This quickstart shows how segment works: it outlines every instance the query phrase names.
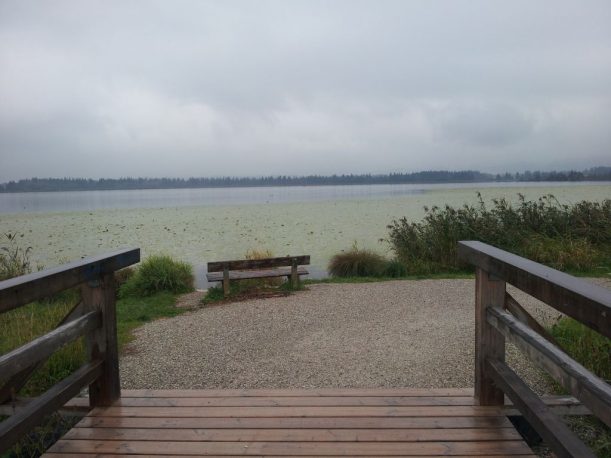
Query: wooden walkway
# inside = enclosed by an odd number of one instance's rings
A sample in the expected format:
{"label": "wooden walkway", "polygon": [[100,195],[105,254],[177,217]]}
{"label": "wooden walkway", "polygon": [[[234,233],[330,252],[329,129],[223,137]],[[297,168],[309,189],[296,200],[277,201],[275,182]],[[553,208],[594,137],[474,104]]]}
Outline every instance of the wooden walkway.
{"label": "wooden walkway", "polygon": [[121,398],[110,407],[94,409],[47,452],[47,457],[95,455],[100,456],[133,455],[176,456],[367,456],[535,456],[505,416],[502,407],[483,407],[475,405],[472,389],[332,389],[294,390],[139,390],[123,391]]}

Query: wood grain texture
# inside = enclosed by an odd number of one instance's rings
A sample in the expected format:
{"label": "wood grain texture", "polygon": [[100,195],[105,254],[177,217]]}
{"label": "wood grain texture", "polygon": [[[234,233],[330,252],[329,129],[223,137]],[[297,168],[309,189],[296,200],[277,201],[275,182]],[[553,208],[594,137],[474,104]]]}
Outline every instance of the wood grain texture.
{"label": "wood grain texture", "polygon": [[109,405],[120,397],[120,389],[117,334],[116,325],[116,292],[113,272],[101,276],[98,280],[81,285],[81,293],[84,310],[99,313],[102,317],[102,325],[87,335],[86,341],[90,360],[101,360],[103,363],[101,375],[89,386],[89,395],[91,407]]}
{"label": "wood grain texture", "polygon": [[486,368],[485,361],[492,358],[504,361],[505,357],[505,341],[503,335],[488,323],[486,310],[490,307],[502,307],[505,301],[505,292],[506,286],[505,282],[497,279],[492,279],[487,272],[478,267],[476,271],[475,294],[475,360],[474,395],[480,405],[504,405],[504,394],[499,388],[495,386]]}
{"label": "wood grain texture", "polygon": [[[284,277],[292,277],[292,268],[273,268],[275,269],[253,270],[241,270],[227,271],[227,278],[230,280],[238,280],[260,278]],[[218,281],[222,281],[225,279],[224,272],[213,272],[206,274],[206,277],[209,282]],[[307,269],[303,267],[297,267],[297,274],[299,276],[308,275],[309,273]]]}
{"label": "wood grain texture", "polygon": [[310,265],[310,255],[301,255],[299,256],[291,256],[256,259],[248,260],[244,259],[240,260],[233,260],[209,262],[207,265],[207,272],[221,272],[226,268],[231,270],[261,269],[285,266],[292,266],[294,263],[298,265]]}
{"label": "wood grain texture", "polygon": [[94,361],[86,364],[52,387],[43,394],[32,401],[22,410],[0,423],[0,453],[4,452],[10,447],[22,436],[33,427],[39,424],[45,417],[53,412],[79,393],[82,388],[99,376],[101,365],[101,361]]}
{"label": "wood grain texture", "polygon": [[573,318],[605,336],[611,338],[611,291],[605,288],[591,283],[486,244],[476,241],[459,241],[458,246],[458,255],[461,260],[468,262],[496,277],[500,278],[563,313]]}
{"label": "wood grain texture", "polygon": [[595,458],[594,454],[586,446],[566,425],[561,418],[552,413],[543,402],[504,362],[491,360],[487,362],[491,373],[495,381],[512,400],[527,420],[550,447],[559,458]]}
{"label": "wood grain texture", "polygon": [[107,274],[136,263],[140,261],[140,248],[119,250],[109,253],[72,262],[55,268],[47,269],[0,282],[0,313],[19,307],[28,303],[89,281],[95,280],[101,276]]}
{"label": "wood grain texture", "polygon": [[611,386],[590,372],[561,350],[507,312],[499,308],[488,308],[488,320],[490,324],[498,329],[505,337],[519,348],[529,358],[544,369],[557,381],[575,396],[599,418],[611,427]]}
{"label": "wood grain texture", "polygon": [[48,451],[48,457],[84,455],[109,456],[129,455],[142,456],[328,456],[533,456],[531,451],[505,416],[502,406],[473,406],[472,389],[349,389],[287,390],[126,390],[125,397],[108,407],[94,409]]}
{"label": "wood grain texture", "polygon": [[34,365],[40,361],[45,360],[58,349],[78,338],[85,333],[96,329],[100,324],[100,313],[97,311],[92,311],[74,320],[64,324],[16,349],[10,352],[0,356],[0,373],[4,377],[8,378]]}

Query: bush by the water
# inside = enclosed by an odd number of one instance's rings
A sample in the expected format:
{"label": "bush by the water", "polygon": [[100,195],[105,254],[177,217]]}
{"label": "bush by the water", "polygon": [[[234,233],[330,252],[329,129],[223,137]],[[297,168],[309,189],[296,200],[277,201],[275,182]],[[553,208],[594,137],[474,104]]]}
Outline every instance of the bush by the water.
{"label": "bush by the water", "polygon": [[178,294],[190,292],[194,290],[194,282],[192,266],[184,262],[177,261],[166,255],[154,255],[143,261],[134,274],[130,276],[120,289],[120,297],[137,295],[142,296],[149,296],[159,292],[165,291]]}
{"label": "bush by the water", "polygon": [[406,267],[409,274],[424,274],[461,271],[470,267],[459,263],[457,256],[457,242],[461,240],[478,240],[518,254],[561,270],[578,271],[589,271],[601,266],[608,269],[611,264],[611,200],[607,199],[602,202],[583,201],[572,205],[560,204],[553,195],[547,195],[535,200],[527,200],[520,193],[517,205],[513,205],[505,199],[493,199],[489,209],[478,192],[479,204],[455,208],[450,206],[425,208],[425,218],[419,222],[412,222],[404,218],[394,221],[388,226],[389,234],[388,240],[397,257]]}
{"label": "bush by the water", "polygon": [[[354,244],[350,250],[339,253],[333,256],[330,261],[328,267],[329,274],[334,277],[380,277],[385,275],[388,265],[388,261],[381,255],[371,250],[365,249],[360,249]],[[393,266],[395,272],[397,266]]]}

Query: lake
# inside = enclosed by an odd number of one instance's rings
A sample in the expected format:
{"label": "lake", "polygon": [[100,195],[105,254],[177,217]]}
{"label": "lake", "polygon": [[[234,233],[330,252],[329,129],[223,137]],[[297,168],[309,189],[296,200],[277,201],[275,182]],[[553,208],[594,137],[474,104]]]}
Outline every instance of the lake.
{"label": "lake", "polygon": [[207,261],[242,258],[248,249],[269,249],[276,255],[311,254],[313,276],[324,276],[326,264],[333,254],[349,247],[356,241],[359,247],[374,249],[383,254],[391,255],[388,244],[382,241],[392,220],[404,216],[417,221],[424,215],[423,207],[448,204],[454,206],[476,202],[479,190],[487,203],[494,198],[506,197],[514,202],[519,192],[532,199],[551,192],[563,203],[611,198],[611,183],[607,182],[581,183],[505,183],[288,187],[190,189],[0,194],[0,233],[15,232],[24,235],[20,239],[23,246],[31,246],[33,263],[50,267],[66,261],[122,247],[140,247],[144,257],[154,253],[166,253],[195,265],[199,286],[204,286],[203,267]]}

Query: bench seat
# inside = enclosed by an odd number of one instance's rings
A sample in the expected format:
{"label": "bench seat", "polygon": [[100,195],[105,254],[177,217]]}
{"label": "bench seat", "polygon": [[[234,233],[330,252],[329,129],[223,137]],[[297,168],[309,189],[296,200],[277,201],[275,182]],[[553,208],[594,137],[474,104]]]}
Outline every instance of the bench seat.
{"label": "bench seat", "polygon": [[[274,277],[289,276],[291,275],[291,267],[281,267],[279,268],[252,270],[239,270],[229,271],[229,280],[237,280]],[[206,275],[208,282],[223,281],[223,272],[211,272]],[[309,271],[304,267],[299,266],[297,269],[297,275],[308,275]]]}

